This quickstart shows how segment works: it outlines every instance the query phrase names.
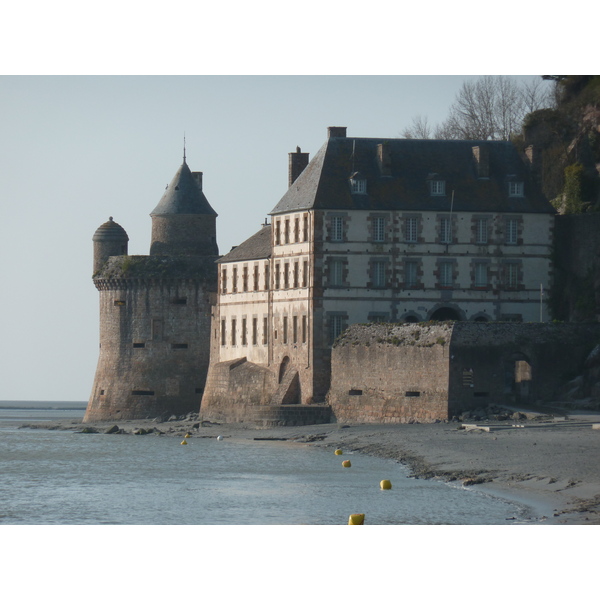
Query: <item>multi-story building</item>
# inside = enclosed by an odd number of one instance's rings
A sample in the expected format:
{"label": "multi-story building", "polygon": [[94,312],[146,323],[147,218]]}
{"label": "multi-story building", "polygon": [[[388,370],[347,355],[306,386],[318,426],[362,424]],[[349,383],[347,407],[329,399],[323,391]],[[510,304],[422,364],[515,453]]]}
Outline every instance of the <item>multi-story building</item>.
{"label": "multi-story building", "polygon": [[214,311],[211,362],[202,411],[209,416],[212,407],[232,401],[241,388],[232,384],[233,370],[245,361],[261,372],[261,392],[253,394],[255,404],[276,404],[282,402],[316,403],[324,401],[329,387],[331,343],[349,324],[381,321],[410,322],[434,320],[483,321],[546,321],[545,292],[551,284],[551,250],[555,211],[537,186],[531,150],[522,158],[511,142],[348,138],[345,127],[330,127],[327,141],[311,161],[299,149],[290,155],[289,189],[272,211],[270,224],[219,260],[219,298]]}

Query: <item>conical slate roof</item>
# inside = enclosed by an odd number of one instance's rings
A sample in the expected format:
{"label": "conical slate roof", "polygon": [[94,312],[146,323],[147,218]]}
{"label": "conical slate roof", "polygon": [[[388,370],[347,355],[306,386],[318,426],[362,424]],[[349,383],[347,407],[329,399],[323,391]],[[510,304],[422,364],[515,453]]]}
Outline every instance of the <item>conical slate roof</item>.
{"label": "conical slate roof", "polygon": [[124,228],[114,221],[112,215],[108,221],[101,225],[94,234],[93,239],[94,242],[103,241],[103,242],[110,241],[130,241]]}
{"label": "conical slate roof", "polygon": [[203,214],[216,216],[217,214],[209,204],[200,187],[194,178],[185,160],[179,168],[166,190],[158,204],[150,214],[155,215],[178,214]]}

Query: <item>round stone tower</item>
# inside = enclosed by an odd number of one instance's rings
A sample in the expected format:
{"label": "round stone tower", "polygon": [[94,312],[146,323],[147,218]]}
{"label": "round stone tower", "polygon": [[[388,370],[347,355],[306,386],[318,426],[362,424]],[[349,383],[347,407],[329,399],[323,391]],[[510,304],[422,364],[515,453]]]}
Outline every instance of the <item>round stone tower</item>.
{"label": "round stone tower", "polygon": [[93,237],[94,256],[93,259],[93,274],[98,273],[110,256],[126,255],[128,250],[128,243],[129,239],[125,230],[117,223],[113,221],[112,215],[108,221],[101,225],[96,231]]}
{"label": "round stone tower", "polygon": [[215,299],[217,284],[216,214],[206,199],[200,187],[201,174],[192,174],[184,160],[152,215],[152,240],[150,256],[127,256],[127,233],[111,219],[97,230],[94,236],[94,283],[100,294],[100,352],[93,388],[83,422],[167,417],[199,411],[209,363],[211,312]]}

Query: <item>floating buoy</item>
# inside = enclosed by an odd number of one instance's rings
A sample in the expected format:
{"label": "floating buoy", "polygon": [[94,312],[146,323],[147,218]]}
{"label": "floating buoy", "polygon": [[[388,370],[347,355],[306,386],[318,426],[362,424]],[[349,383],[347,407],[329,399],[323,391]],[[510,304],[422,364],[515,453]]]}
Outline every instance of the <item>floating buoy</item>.
{"label": "floating buoy", "polygon": [[364,525],[365,514],[351,514],[349,517],[348,525]]}
{"label": "floating buoy", "polygon": [[342,466],[347,468],[350,467],[351,467],[351,461],[349,460],[345,460],[342,462]]}
{"label": "floating buoy", "polygon": [[383,480],[380,482],[380,486],[382,490],[388,490],[392,488],[392,486],[390,480]]}
{"label": "floating buoy", "polygon": [[185,439],[181,442],[181,445],[187,445],[187,443]]}
{"label": "floating buoy", "polygon": [[344,452],[340,449],[336,449],[334,453],[336,455],[342,455],[343,453]]}
{"label": "floating buoy", "polygon": [[184,437],[186,438],[190,438],[191,437],[189,433],[186,433]]}
{"label": "floating buoy", "polygon": [[222,435],[218,435],[216,439],[219,441],[223,440],[223,436]]}

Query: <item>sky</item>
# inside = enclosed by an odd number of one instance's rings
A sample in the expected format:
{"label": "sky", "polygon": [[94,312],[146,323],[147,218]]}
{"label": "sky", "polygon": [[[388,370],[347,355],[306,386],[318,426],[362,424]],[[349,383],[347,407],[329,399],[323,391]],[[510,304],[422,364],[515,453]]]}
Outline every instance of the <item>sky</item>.
{"label": "sky", "polygon": [[[397,137],[420,114],[433,124],[443,121],[462,83],[483,74],[538,77],[538,73],[572,72],[564,47],[549,46],[539,53],[545,32],[514,40],[517,61],[506,50],[515,17],[507,11],[494,16],[494,26],[477,27],[484,17],[478,3],[466,1],[428,5],[426,34],[418,26],[424,9],[402,7],[391,1],[377,0],[369,5],[306,0],[298,10],[276,9],[264,2],[211,5],[172,0],[166,8],[130,0],[103,2],[103,9],[63,0],[51,4],[29,1],[5,9],[0,34],[0,400],[88,401],[98,357],[98,293],[92,282],[92,235],[110,216],[129,233],[129,254],[146,255],[149,251],[152,211],[183,159],[184,137],[188,164],[193,171],[203,171],[204,193],[217,214],[217,241],[222,255],[257,231],[287,189],[288,155],[298,146],[313,157],[326,139],[328,126],[345,126],[349,137]],[[539,19],[537,13],[520,5],[521,19]],[[564,29],[578,17],[570,14],[559,16]],[[585,34],[587,24],[578,21],[580,40],[594,40]],[[450,26],[458,16],[462,30]]]}

